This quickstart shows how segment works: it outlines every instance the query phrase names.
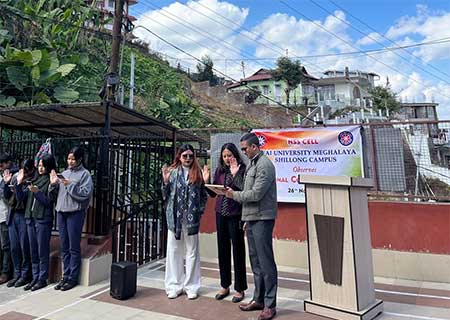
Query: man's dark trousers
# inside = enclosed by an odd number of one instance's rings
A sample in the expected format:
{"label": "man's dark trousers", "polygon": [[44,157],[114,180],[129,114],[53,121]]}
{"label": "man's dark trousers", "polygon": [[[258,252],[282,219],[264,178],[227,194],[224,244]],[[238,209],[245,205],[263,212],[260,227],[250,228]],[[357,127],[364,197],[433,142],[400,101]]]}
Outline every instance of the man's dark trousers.
{"label": "man's dark trousers", "polygon": [[5,222],[1,222],[3,223],[0,223],[0,242],[2,253],[2,259],[0,262],[0,274],[4,274],[8,276],[8,277],[12,276],[12,265],[10,249],[10,243],[9,236],[8,227]]}
{"label": "man's dark trousers", "polygon": [[255,302],[263,304],[268,308],[272,308],[276,307],[277,284],[277,269],[274,257],[272,243],[272,234],[275,222],[275,220],[259,220],[255,221],[246,221],[246,231],[250,261],[254,277],[254,282],[255,288],[253,298]]}

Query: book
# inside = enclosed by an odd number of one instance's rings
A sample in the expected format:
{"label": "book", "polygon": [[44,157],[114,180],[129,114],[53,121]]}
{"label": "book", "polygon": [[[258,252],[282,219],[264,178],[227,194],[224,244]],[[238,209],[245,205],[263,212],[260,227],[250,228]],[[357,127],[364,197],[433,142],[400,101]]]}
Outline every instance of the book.
{"label": "book", "polygon": [[226,187],[222,185],[209,184],[205,184],[205,188],[206,187],[218,195],[224,195],[226,191]]}

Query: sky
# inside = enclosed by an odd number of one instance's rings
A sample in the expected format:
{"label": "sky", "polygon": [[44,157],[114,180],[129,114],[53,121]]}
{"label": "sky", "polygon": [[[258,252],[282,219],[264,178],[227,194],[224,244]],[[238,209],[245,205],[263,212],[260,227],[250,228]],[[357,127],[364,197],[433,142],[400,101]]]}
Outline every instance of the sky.
{"label": "sky", "polygon": [[[134,34],[149,44],[151,49],[160,53],[173,65],[194,71],[198,62],[193,59],[209,55],[220,75],[236,80],[252,74],[261,68],[275,68],[276,58],[286,55],[301,62],[312,76],[322,77],[324,71],[349,69],[375,73],[379,75],[376,85],[385,85],[388,78],[392,90],[405,102],[439,102],[438,113],[440,120],[450,120],[450,0],[415,1],[411,0],[257,0],[228,1],[212,0],[171,1],[163,0],[139,0],[137,4],[130,7],[130,13],[139,19],[134,24],[145,28],[136,28]],[[152,35],[146,28],[160,37]],[[161,39],[177,47],[172,47]]]}

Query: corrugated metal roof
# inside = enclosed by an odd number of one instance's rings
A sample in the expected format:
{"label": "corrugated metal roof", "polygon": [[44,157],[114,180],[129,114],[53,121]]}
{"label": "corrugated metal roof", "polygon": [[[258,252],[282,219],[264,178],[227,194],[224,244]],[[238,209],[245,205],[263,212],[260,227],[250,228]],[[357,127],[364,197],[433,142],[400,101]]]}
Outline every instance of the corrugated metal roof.
{"label": "corrugated metal roof", "polygon": [[[0,127],[18,130],[33,132],[44,133],[48,135],[71,136],[101,135],[105,124],[105,118],[106,108],[99,102],[93,103],[60,104],[42,105],[38,105],[27,107],[13,107],[0,109]],[[179,132],[176,128],[165,122],[140,113],[117,104],[112,104],[110,109],[111,133],[112,136],[145,136],[157,139],[162,139],[167,140],[172,138],[175,132],[179,141],[199,141],[198,137],[190,136],[183,132]]]}

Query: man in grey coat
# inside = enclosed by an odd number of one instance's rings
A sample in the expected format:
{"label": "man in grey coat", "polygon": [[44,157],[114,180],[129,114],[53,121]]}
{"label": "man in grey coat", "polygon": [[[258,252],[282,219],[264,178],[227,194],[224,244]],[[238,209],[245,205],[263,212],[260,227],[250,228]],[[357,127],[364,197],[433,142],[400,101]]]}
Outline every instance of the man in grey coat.
{"label": "man in grey coat", "polygon": [[253,273],[255,286],[253,298],[250,302],[239,306],[242,311],[263,310],[257,320],[268,320],[273,318],[276,314],[277,270],[273,252],[272,239],[272,234],[277,214],[277,195],[275,167],[265,154],[261,151],[258,137],[253,133],[246,133],[240,140],[241,151],[250,159],[250,163],[246,171],[243,191],[235,191],[228,189],[226,196],[242,204],[242,218],[247,237],[250,260]]}

